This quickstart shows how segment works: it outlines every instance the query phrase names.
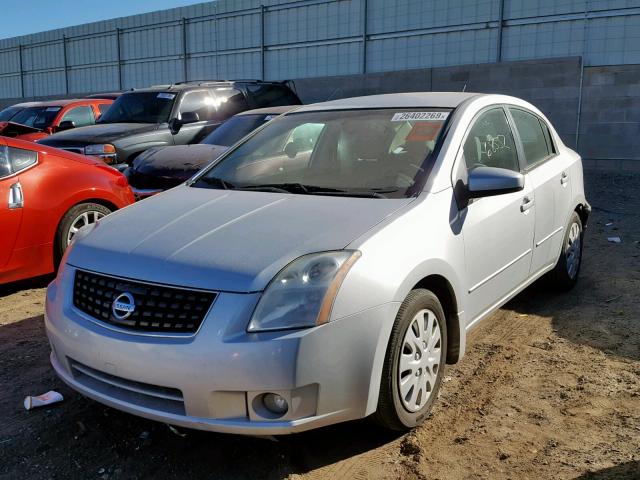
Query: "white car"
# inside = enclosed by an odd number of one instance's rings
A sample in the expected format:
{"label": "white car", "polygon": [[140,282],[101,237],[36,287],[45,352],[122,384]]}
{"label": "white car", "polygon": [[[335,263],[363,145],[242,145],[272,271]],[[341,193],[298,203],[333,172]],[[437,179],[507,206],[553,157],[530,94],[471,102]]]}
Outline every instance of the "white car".
{"label": "white car", "polygon": [[353,98],[305,106],[273,120],[244,139],[185,184],[115,213],[77,234],[47,295],[46,326],[52,349],[51,361],[58,375],[74,389],[102,403],[141,416],[181,426],[223,432],[251,434],[284,434],[373,415],[383,426],[402,431],[422,423],[436,398],[446,363],[456,363],[464,354],[468,331],[543,274],[563,290],[574,286],[580,270],[583,232],[590,210],[585,198],[580,157],[565,145],[544,115],[528,102],[508,96],[465,93],[409,93]]}

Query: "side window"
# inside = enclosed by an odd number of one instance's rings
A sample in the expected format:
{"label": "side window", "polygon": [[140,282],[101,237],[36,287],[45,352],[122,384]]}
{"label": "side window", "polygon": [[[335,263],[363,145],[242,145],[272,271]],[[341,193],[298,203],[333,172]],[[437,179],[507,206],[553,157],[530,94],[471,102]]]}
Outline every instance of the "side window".
{"label": "side window", "polygon": [[292,131],[287,144],[294,143],[300,152],[304,152],[312,150],[324,127],[324,124],[320,123],[307,123],[297,127]]}
{"label": "side window", "polygon": [[100,115],[102,115],[108,110],[111,105],[112,104],[99,104],[98,107],[98,109],[100,113]]}
{"label": "side window", "polygon": [[526,167],[532,166],[542,161],[550,155],[550,151],[548,145],[541,123],[537,116],[523,110],[514,108],[509,108],[522,143],[525,156],[525,163]]}
{"label": "side window", "polygon": [[238,113],[248,110],[249,107],[243,93],[237,89],[231,88],[217,88],[213,91],[214,99],[214,104],[215,110],[213,117],[218,120],[224,120]]}
{"label": "side window", "polygon": [[193,91],[185,93],[182,99],[179,110],[178,118],[181,118],[183,113],[190,112],[194,112],[198,114],[200,120],[211,120],[214,102],[208,91],[204,90],[200,91]]}
{"label": "side window", "polygon": [[92,125],[95,123],[95,120],[92,108],[89,106],[80,106],[73,108],[66,112],[61,119],[60,122],[61,123],[65,121],[72,121],[76,127]]}
{"label": "side window", "polygon": [[298,97],[292,92],[290,88],[284,85],[264,84],[258,84],[256,85],[248,85],[247,90],[251,95],[256,108],[260,108],[276,106],[291,105],[298,105],[301,103]]}
{"label": "side window", "polygon": [[481,114],[475,121],[469,132],[463,147],[465,162],[468,170],[480,166],[495,167],[509,169],[515,171],[520,171],[513,135],[509,126],[504,110],[500,108],[494,108]]}
{"label": "side window", "polygon": [[550,156],[551,155],[553,155],[557,153],[548,125],[543,121],[540,121],[540,122],[542,126],[546,141]]}

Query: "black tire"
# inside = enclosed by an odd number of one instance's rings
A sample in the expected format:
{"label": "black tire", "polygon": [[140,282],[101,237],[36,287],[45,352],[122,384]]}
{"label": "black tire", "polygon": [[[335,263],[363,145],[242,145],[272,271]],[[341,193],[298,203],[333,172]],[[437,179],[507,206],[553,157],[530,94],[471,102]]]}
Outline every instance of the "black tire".
{"label": "black tire", "polygon": [[[582,222],[578,214],[573,212],[567,226],[563,240],[562,248],[555,268],[548,275],[547,279],[550,287],[557,291],[564,292],[573,288],[578,280],[582,259],[583,240],[584,234]],[[579,245],[576,247],[572,245],[571,238],[572,227],[579,229]],[[577,264],[570,268],[570,264],[577,254]]]}
{"label": "black tire", "polygon": [[97,216],[105,216],[112,212],[107,206],[95,203],[82,203],[77,205],[76,205],[66,212],[61,221],[58,228],[55,241],[56,249],[55,253],[56,255],[55,260],[56,265],[62,257],[69,243],[68,239],[71,228],[82,215],[87,214],[91,218]]}
{"label": "black tire", "polygon": [[[390,337],[385,358],[381,380],[377,411],[372,415],[372,420],[386,428],[398,431],[406,431],[421,424],[426,419],[437,396],[442,379],[446,358],[447,336],[445,315],[442,307],[438,299],[431,291],[424,289],[417,289],[410,292],[400,307]],[[418,410],[412,412],[405,406],[401,397],[399,382],[399,374],[400,357],[404,347],[403,343],[408,330],[412,325],[414,318],[422,310],[429,310],[434,314],[440,329],[440,357],[436,374],[436,379],[425,404]]]}

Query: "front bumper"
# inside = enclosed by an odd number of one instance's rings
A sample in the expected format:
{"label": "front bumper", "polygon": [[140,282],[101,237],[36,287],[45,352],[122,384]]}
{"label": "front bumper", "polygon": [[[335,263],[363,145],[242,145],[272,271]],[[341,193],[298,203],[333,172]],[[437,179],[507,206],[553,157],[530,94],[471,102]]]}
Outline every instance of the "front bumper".
{"label": "front bumper", "polygon": [[[385,304],[316,328],[292,331],[249,334],[244,329],[260,295],[220,293],[197,335],[166,337],[134,334],[105,326],[74,308],[70,297],[74,269],[67,265],[48,289],[45,322],[52,349],[51,362],[58,375],[73,389],[104,404],[143,417],[185,427],[227,433],[260,435],[287,434],[366,416],[375,410],[387,340],[398,305]],[[280,418],[267,415],[260,406],[261,395],[268,392],[278,393],[287,399],[290,410]]]}

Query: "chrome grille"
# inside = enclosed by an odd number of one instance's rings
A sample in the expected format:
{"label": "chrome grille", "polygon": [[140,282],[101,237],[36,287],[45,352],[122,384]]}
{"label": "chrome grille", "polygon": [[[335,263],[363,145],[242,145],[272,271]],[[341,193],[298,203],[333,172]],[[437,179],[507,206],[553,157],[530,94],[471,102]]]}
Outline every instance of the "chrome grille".
{"label": "chrome grille", "polygon": [[[73,294],[73,303],[76,308],[100,321],[126,329],[144,332],[183,333],[196,333],[217,295],[215,292],[205,292],[167,286],[158,286],[132,280],[116,278],[89,272],[77,270],[75,274]],[[114,301],[127,292],[133,300],[134,310],[127,315],[114,315]]]}

